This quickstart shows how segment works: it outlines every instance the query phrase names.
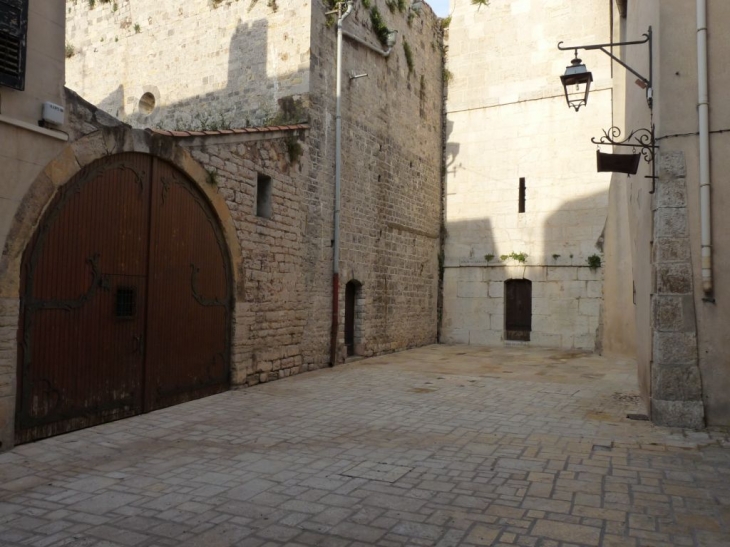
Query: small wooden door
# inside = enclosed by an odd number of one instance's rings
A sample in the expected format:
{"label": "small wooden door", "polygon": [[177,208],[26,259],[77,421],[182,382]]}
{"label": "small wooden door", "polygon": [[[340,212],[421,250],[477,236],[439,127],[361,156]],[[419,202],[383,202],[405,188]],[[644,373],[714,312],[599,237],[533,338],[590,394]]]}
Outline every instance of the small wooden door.
{"label": "small wooden door", "polygon": [[524,279],[506,280],[505,285],[505,340],[529,341],[531,329],[531,306],[532,302],[531,287],[531,281]]}
{"label": "small wooden door", "polygon": [[346,284],[345,299],[345,343],[347,350],[347,356],[351,356],[355,355],[356,303],[360,285],[357,281],[351,281]]}
{"label": "small wooden door", "polygon": [[225,389],[228,385],[230,302],[230,270],[224,239],[210,207],[191,181],[171,166],[144,154],[120,154],[90,164],[60,190],[23,255],[20,328],[18,334],[18,382],[16,441],[21,443],[145,412]]}

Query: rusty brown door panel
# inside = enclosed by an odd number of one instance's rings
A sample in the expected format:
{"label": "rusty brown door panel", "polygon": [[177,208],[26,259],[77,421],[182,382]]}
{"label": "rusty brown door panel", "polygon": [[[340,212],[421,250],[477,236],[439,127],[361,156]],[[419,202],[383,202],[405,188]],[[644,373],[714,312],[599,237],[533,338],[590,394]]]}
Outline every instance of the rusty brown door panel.
{"label": "rusty brown door panel", "polygon": [[134,337],[144,333],[144,314],[120,321],[115,317],[115,287],[120,284],[135,288],[138,307],[144,311],[149,213],[149,159],[143,156],[123,155],[100,161],[85,169],[60,191],[43,220],[24,257],[22,297],[23,314],[19,334],[18,442],[23,442],[131,415],[140,411],[142,399],[141,385],[144,355],[136,348]]}
{"label": "rusty brown door panel", "polygon": [[155,160],[152,198],[153,218],[151,228],[150,247],[147,345],[146,410],[152,410],[225,390],[229,384],[229,337],[230,309],[229,274],[226,246],[212,210],[198,190],[171,166]]}
{"label": "rusty brown door panel", "polygon": [[532,304],[531,281],[523,279],[505,281],[505,322],[506,340],[530,341],[532,310]]}
{"label": "rusty brown door panel", "polygon": [[[227,289],[230,277],[226,251],[218,224],[208,205],[185,177],[168,165],[154,162],[149,155],[124,154],[103,159],[84,169],[62,189],[49,208],[24,255],[22,273],[16,442],[25,442],[124,417],[223,389],[228,385],[230,297]],[[199,264],[195,277],[191,264]],[[179,270],[187,262],[184,276]],[[150,290],[158,291],[151,300]]]}

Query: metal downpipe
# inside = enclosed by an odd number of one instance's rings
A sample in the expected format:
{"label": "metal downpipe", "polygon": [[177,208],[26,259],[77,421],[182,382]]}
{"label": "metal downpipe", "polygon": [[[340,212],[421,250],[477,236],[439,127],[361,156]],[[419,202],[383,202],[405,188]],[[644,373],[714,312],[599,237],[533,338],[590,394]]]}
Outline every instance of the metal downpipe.
{"label": "metal downpipe", "polygon": [[710,295],[713,291],[712,260],[711,198],[710,134],[709,119],[708,53],[707,48],[707,7],[706,0],[697,0],[697,44],[698,66],[698,106],[699,128],[699,163],[700,197],[701,242],[702,278],[702,287],[705,294]]}
{"label": "metal downpipe", "polygon": [[333,254],[332,307],[330,353],[330,366],[335,366],[337,361],[339,314],[339,274],[340,246],[340,218],[341,196],[341,164],[342,130],[341,122],[342,114],[341,110],[342,104],[342,60],[343,38],[343,21],[349,16],[353,9],[352,0],[347,0],[346,4],[347,8],[345,12],[341,13],[343,3],[338,3],[337,38],[336,71],[336,116],[335,187],[335,199],[333,229]]}

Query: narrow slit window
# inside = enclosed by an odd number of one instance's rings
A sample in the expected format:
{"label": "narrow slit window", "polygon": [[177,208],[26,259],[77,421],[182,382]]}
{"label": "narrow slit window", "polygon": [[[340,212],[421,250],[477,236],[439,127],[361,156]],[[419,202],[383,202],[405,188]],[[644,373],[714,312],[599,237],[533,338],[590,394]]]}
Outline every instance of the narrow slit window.
{"label": "narrow slit window", "polygon": [[519,178],[519,198],[518,213],[525,213],[526,193],[526,183],[525,178]]}
{"label": "narrow slit window", "polygon": [[257,182],[256,207],[256,215],[260,217],[269,219],[272,215],[272,178],[258,173]]}

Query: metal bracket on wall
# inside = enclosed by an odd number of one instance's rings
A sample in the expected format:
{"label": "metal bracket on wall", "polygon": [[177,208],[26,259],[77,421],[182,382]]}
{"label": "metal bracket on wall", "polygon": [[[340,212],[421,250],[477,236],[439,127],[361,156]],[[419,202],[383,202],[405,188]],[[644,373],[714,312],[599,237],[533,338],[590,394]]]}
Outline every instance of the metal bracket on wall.
{"label": "metal bracket on wall", "polygon": [[[575,46],[564,46],[562,41],[558,43],[558,49],[562,51],[575,50],[577,56],[578,50],[600,50],[638,78],[637,82],[641,87],[646,89],[647,102],[650,108],[653,108],[653,33],[651,25],[643,36],[643,40],[620,42],[614,42],[599,44],[594,44]],[[614,47],[619,47],[637,45],[648,44],[649,52],[649,73],[648,78],[644,76],[630,66],[612,52]]]}
{"label": "metal bracket on wall", "polygon": [[597,145],[606,145],[624,147],[629,147],[635,150],[638,148],[645,161],[651,165],[651,175],[644,177],[652,180],[652,188],[650,194],[655,193],[655,185],[657,177],[656,172],[656,152],[659,147],[656,143],[654,126],[652,124],[651,129],[642,128],[632,131],[626,138],[621,138],[622,133],[619,127],[614,126],[607,130],[603,131],[603,136],[596,138],[592,138],[591,142]]}

